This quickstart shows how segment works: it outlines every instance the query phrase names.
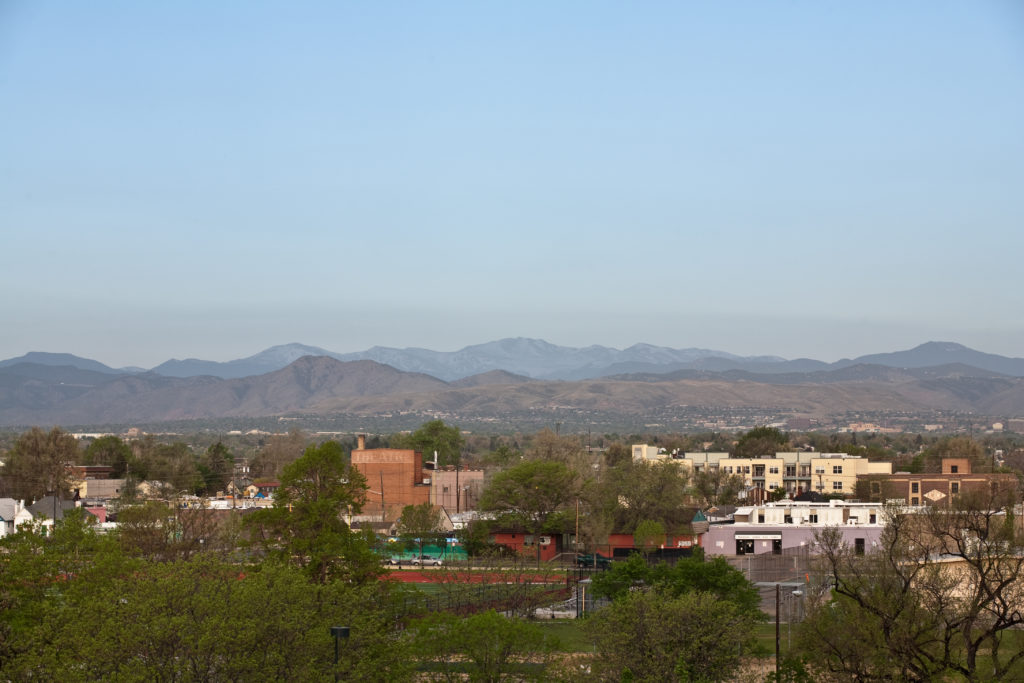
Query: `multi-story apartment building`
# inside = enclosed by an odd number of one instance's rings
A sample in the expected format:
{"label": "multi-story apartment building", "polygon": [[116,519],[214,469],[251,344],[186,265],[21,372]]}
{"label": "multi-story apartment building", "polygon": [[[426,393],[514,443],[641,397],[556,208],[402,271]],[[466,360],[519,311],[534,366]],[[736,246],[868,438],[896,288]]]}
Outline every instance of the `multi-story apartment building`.
{"label": "multi-story apartment building", "polygon": [[864,458],[843,453],[797,452],[783,452],[752,458],[736,458],[725,452],[688,452],[680,456],[661,455],[654,448],[653,457],[649,456],[651,446],[640,445],[633,447],[634,459],[639,452],[646,462],[672,458],[675,462],[696,472],[717,470],[723,474],[743,476],[747,490],[747,501],[763,502],[769,494],[783,488],[790,497],[812,491],[824,495],[836,494],[849,496],[855,494],[857,478],[870,474],[892,474],[892,465],[888,462],[872,462]]}

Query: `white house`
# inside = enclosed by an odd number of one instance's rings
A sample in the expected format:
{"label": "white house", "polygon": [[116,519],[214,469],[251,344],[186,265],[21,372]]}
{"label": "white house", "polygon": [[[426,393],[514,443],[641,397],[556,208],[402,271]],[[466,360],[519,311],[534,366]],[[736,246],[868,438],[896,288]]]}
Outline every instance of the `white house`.
{"label": "white house", "polygon": [[32,521],[33,517],[24,504],[24,502],[10,498],[0,498],[0,537],[15,533],[19,527]]}

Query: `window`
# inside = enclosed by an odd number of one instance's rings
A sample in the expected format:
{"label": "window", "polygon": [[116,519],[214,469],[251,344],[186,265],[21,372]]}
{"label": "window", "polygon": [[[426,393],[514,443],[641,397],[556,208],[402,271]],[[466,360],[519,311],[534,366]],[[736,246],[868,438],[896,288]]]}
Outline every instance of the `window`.
{"label": "window", "polygon": [[959,483],[957,482],[952,482],[950,488],[951,494],[958,494],[959,492]]}
{"label": "window", "polygon": [[779,472],[779,467],[777,466],[773,466],[769,467],[769,473],[772,474],[778,474]]}
{"label": "window", "polygon": [[833,468],[833,474],[842,474],[843,469],[842,465],[834,465]]}
{"label": "window", "polygon": [[871,513],[869,516],[869,523],[872,524],[876,524],[877,522],[877,517],[876,513]]}
{"label": "window", "polygon": [[818,516],[817,512],[811,512],[809,515],[808,519],[810,523],[818,523]]}
{"label": "window", "polygon": [[843,488],[843,482],[841,481],[834,481],[833,480],[832,485],[833,490],[842,490]]}
{"label": "window", "polygon": [[870,482],[870,489],[872,495],[881,495],[881,483],[877,481],[872,481],[874,482]]}
{"label": "window", "polygon": [[815,474],[824,474],[824,471],[825,473],[824,467],[816,467],[815,470]]}
{"label": "window", "polygon": [[950,470],[950,472],[955,474],[958,473],[958,465],[951,465]]}
{"label": "window", "polygon": [[865,538],[855,538],[855,555],[865,555]]}
{"label": "window", "polygon": [[765,521],[765,516],[763,512],[759,512],[758,515],[758,523],[763,524]]}
{"label": "window", "polygon": [[792,514],[785,514],[784,517],[784,523],[787,524],[791,524],[793,523],[793,519],[791,515]]}
{"label": "window", "polygon": [[769,490],[773,490],[779,488],[779,484],[776,482],[770,482],[768,486]]}
{"label": "window", "polygon": [[912,497],[911,500],[911,505],[919,505],[919,498],[917,497]]}
{"label": "window", "polygon": [[919,483],[917,482],[912,482],[911,485],[911,493],[918,493],[919,491]]}
{"label": "window", "polygon": [[796,465],[787,465],[785,468],[785,477],[796,477]]}

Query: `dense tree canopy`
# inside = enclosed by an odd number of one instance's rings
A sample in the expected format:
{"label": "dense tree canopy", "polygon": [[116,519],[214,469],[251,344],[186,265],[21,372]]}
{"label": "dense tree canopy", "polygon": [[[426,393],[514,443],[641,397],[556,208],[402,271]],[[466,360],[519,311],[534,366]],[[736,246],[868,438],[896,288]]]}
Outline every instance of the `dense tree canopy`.
{"label": "dense tree canopy", "polygon": [[594,672],[598,681],[646,681],[651,683],[730,680],[744,658],[755,646],[754,636],[757,617],[713,594],[697,591],[677,595],[658,590],[640,590],[627,593],[608,607],[592,615],[587,626],[595,645]]}
{"label": "dense tree canopy", "polygon": [[[494,476],[483,493],[480,503],[480,509],[502,513],[510,522],[522,525],[529,533],[540,534],[554,514],[574,502],[579,493],[579,475],[563,462],[535,460],[526,460]],[[540,546],[537,542],[537,555],[539,563]]]}
{"label": "dense tree canopy", "polygon": [[761,619],[760,598],[757,590],[746,578],[742,572],[734,568],[720,555],[708,561],[698,547],[691,557],[681,558],[672,566],[663,562],[651,565],[639,554],[632,555],[628,560],[614,563],[608,571],[601,572],[592,579],[596,594],[616,599],[622,598],[637,586],[656,588],[669,595],[676,596],[695,591],[710,593],[722,600],[735,604],[737,608]]}
{"label": "dense tree canopy", "polygon": [[363,476],[348,463],[339,444],[329,440],[319,446],[310,446],[302,457],[284,468],[272,508],[259,510],[247,520],[257,540],[266,550],[305,568],[310,577],[321,583],[340,578],[360,583],[373,579],[380,574],[379,558],[371,551],[372,535],[352,533],[343,515],[359,512],[365,500],[366,485]]}
{"label": "dense tree canopy", "polygon": [[788,450],[790,446],[788,437],[778,429],[773,427],[762,426],[753,428],[740,437],[733,451],[733,457],[740,458],[754,458],[766,456],[772,456],[776,453]]}
{"label": "dense tree canopy", "polygon": [[50,494],[68,496],[71,480],[68,465],[76,464],[80,455],[76,438],[56,427],[47,432],[38,427],[34,427],[19,436],[7,457],[3,470],[3,488],[6,496],[31,502]]}
{"label": "dense tree canopy", "polygon": [[458,427],[446,425],[441,419],[428,421],[411,434],[393,436],[390,443],[393,448],[407,448],[422,452],[425,461],[432,460],[433,454],[437,452],[439,466],[457,465],[461,463],[462,451],[465,441]]}
{"label": "dense tree canopy", "polygon": [[[241,566],[206,553],[185,560],[153,561],[121,552],[115,536],[97,536],[81,516],[69,515],[49,540],[29,531],[0,540],[5,559],[0,565],[0,675],[4,680],[119,681],[329,681],[333,679],[379,681],[410,680],[412,672],[409,658],[404,655],[407,639],[394,629],[394,617],[389,611],[389,583],[360,588],[341,582],[312,586],[301,569],[273,561],[257,566]],[[348,625],[352,633],[334,673],[330,625]]]}
{"label": "dense tree canopy", "polygon": [[84,453],[83,462],[88,465],[106,465],[112,467],[111,478],[124,478],[128,473],[133,455],[130,447],[120,438],[114,435],[106,435],[96,439],[89,444]]}

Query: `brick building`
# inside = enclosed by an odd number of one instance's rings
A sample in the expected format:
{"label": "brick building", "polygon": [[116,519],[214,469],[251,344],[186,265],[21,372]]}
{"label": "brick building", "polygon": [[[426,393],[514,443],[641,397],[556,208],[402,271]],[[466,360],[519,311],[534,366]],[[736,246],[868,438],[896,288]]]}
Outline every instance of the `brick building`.
{"label": "brick building", "polygon": [[973,473],[970,460],[966,458],[944,458],[940,473],[915,473],[899,472],[887,475],[871,474],[860,478],[857,483],[857,498],[864,501],[881,502],[898,500],[910,505],[931,505],[946,507],[955,496],[967,493],[988,494],[1013,490],[1017,484],[1016,476],[1008,473]]}
{"label": "brick building", "polygon": [[421,453],[408,449],[365,449],[365,436],[359,435],[357,447],[351,454],[352,464],[365,478],[368,486],[366,503],[363,508],[364,514],[379,515],[383,512],[387,520],[397,519],[406,505],[415,505],[430,502],[432,471],[424,469]]}

